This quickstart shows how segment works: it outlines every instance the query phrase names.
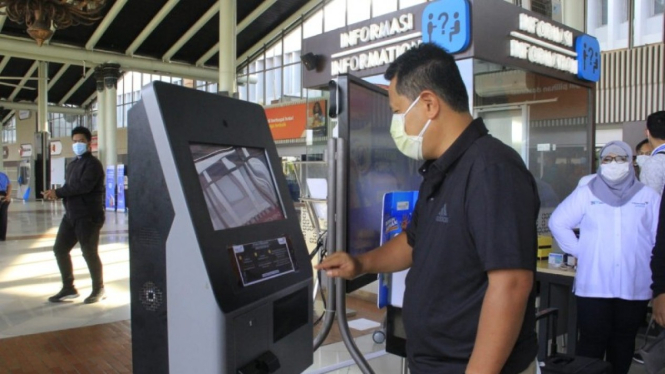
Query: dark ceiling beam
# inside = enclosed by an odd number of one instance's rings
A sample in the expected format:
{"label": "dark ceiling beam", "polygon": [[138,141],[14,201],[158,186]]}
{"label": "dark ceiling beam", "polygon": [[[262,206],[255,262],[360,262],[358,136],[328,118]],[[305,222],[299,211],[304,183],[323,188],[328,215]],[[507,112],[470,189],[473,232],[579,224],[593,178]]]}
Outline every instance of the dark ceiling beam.
{"label": "dark ceiling beam", "polygon": [[145,27],[128,48],[125,52],[126,55],[132,56],[135,52],[150,35],[157,27],[168,15],[174,7],[178,4],[180,0],[169,0]]}
{"label": "dark ceiling beam", "polygon": [[204,15],[187,30],[181,37],[162,57],[162,61],[170,61],[173,56],[204,26],[207,22],[219,12],[220,6],[219,1],[216,1],[214,5],[208,9]]}
{"label": "dark ceiling beam", "polygon": [[94,70],[93,68],[90,68],[83,77],[80,78],[70,89],[62,98],[59,102],[58,105],[64,105],[68,99],[72,96],[89,77],[93,74]]}
{"label": "dark ceiling beam", "polygon": [[[236,31],[236,36],[245,29],[273,5],[279,0],[264,0],[260,5],[239,23],[237,24]],[[219,52],[219,42],[218,42],[212,47],[198,59],[195,63],[196,66],[204,66],[205,63],[217,53]]]}
{"label": "dark ceiling beam", "polygon": [[279,36],[282,32],[282,30],[290,26],[301,18],[305,14],[309,13],[313,9],[321,5],[323,0],[311,0],[304,5],[278,26],[271,32],[267,34],[251,48],[237,58],[238,64],[244,62],[248,57],[253,55],[259,50],[264,47],[265,44]]}
{"label": "dark ceiling beam", "polygon": [[128,0],[117,0],[100,23],[86,44],[84,49],[92,50],[111,24],[115,19],[122,9]]}
{"label": "dark ceiling beam", "polygon": [[[14,110],[10,110],[7,115],[3,118],[1,122],[2,126],[4,126],[7,121],[15,114],[15,112]],[[3,135],[1,134],[0,134],[1,137]]]}
{"label": "dark ceiling beam", "polygon": [[17,86],[13,91],[11,95],[8,98],[9,101],[13,101],[21,90],[23,89],[26,83],[32,76],[39,65],[39,61],[34,61],[30,68],[24,76],[17,85]]}
{"label": "dark ceiling beam", "polygon": [[4,56],[1,62],[0,63],[0,73],[2,72],[8,63],[11,58],[10,56]]}
{"label": "dark ceiling beam", "polygon": [[246,17],[237,24],[236,30],[236,34],[239,34],[241,32],[257,19],[266,11],[278,1],[276,0],[265,0],[255,9]]}
{"label": "dark ceiling beam", "polygon": [[54,77],[50,79],[48,85],[48,89],[51,89],[52,87],[62,76],[71,65],[69,64],[64,64],[55,75]]}

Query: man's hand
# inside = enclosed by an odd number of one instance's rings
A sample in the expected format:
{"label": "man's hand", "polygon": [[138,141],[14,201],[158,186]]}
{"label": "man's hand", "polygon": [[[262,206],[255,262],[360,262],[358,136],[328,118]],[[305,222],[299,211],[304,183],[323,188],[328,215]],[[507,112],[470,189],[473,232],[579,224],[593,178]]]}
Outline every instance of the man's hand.
{"label": "man's hand", "polygon": [[357,259],[345,252],[337,252],[324,259],[324,261],[315,267],[318,270],[325,270],[328,277],[340,277],[349,280],[354,278],[362,273],[361,264]]}
{"label": "man's hand", "polygon": [[653,299],[652,309],[653,307],[653,317],[660,326],[665,327],[665,294],[661,294]]}
{"label": "man's hand", "polygon": [[50,189],[50,190],[43,191],[42,194],[45,200],[56,200],[57,198],[57,196],[54,189]]}

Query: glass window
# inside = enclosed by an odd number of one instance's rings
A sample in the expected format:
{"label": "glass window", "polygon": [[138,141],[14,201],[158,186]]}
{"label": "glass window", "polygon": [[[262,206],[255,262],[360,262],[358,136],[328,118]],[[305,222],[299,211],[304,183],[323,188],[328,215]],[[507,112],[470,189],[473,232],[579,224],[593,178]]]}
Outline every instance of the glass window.
{"label": "glass window", "polygon": [[345,26],[346,20],[346,0],[332,0],[325,6],[324,11],[324,32],[327,32]]}
{"label": "glass window", "polygon": [[397,0],[372,0],[372,17],[375,17],[389,13],[397,10]]}
{"label": "glass window", "polygon": [[427,2],[427,0],[399,0],[399,5],[400,9],[402,9],[419,4]]}
{"label": "glass window", "polygon": [[299,58],[302,46],[302,28],[303,27],[299,26],[287,34],[284,38],[283,44],[284,54],[284,63],[287,64],[294,62]]}
{"label": "glass window", "polygon": [[301,89],[302,85],[301,78],[301,63],[293,64],[284,67],[283,73],[284,91],[284,96],[293,97],[301,97]]}
{"label": "glass window", "polygon": [[320,10],[312,15],[307,19],[305,21],[303,25],[303,38],[308,38],[322,33],[323,10]]}
{"label": "glass window", "polygon": [[347,0],[348,3],[352,3],[352,7],[348,7],[354,11],[348,12],[347,17],[347,23],[352,24],[370,19],[371,13],[371,0]]}
{"label": "glass window", "polygon": [[282,65],[282,41],[280,40],[272,46],[266,50],[265,54],[266,68],[270,68],[277,67]]}
{"label": "glass window", "polygon": [[281,69],[277,69],[267,70],[265,73],[265,85],[266,89],[265,93],[266,101],[265,100],[266,105],[270,104],[279,103],[282,96],[282,90]]}
{"label": "glass window", "polygon": [[553,208],[573,191],[581,178],[591,172],[591,164],[588,138],[590,98],[590,89],[542,75],[478,60],[474,60],[474,115],[484,119],[491,134],[513,148],[521,155],[536,180],[541,200],[541,208]]}
{"label": "glass window", "polygon": [[249,85],[249,100],[258,104],[263,105],[265,104],[264,93],[264,72],[262,71],[255,74],[257,82],[258,83]]}
{"label": "glass window", "polygon": [[248,90],[249,82],[247,82],[247,75],[238,75],[237,78],[237,82],[238,98],[241,100],[248,100]]}
{"label": "glass window", "polygon": [[608,4],[608,0],[600,0],[600,6],[601,10],[600,15],[600,24],[601,26],[609,24],[608,23],[609,13]]}
{"label": "glass window", "polygon": [[665,13],[665,0],[653,0],[653,10],[652,14],[654,15],[663,14]]}

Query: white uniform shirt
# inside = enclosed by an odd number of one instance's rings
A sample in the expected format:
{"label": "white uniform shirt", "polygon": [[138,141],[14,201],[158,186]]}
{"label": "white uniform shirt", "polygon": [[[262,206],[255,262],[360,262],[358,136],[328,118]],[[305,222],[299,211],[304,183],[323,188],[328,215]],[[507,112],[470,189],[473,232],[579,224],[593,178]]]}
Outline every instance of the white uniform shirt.
{"label": "white uniform shirt", "polygon": [[[578,259],[574,291],[577,296],[604,298],[619,298],[627,300],[647,300],[652,298],[650,260],[655,241],[660,205],[660,195],[650,188],[643,188],[627,203],[620,207],[613,207],[604,203],[594,195],[588,185],[577,187],[554,211],[549,222],[550,230],[564,252],[574,255]],[[580,239],[577,239],[572,229],[580,228]]]}

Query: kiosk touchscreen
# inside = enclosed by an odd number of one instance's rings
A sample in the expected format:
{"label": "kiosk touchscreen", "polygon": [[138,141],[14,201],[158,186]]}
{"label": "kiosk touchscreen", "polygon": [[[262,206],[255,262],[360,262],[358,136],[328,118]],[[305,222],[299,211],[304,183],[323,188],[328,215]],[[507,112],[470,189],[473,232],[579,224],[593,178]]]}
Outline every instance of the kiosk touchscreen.
{"label": "kiosk touchscreen", "polygon": [[255,104],[155,81],[142,91],[142,100],[130,110],[128,132],[130,167],[132,213],[129,217],[133,368],[135,373],[227,373],[258,374],[303,372],[312,362],[312,272],[305,244],[263,108]]}

